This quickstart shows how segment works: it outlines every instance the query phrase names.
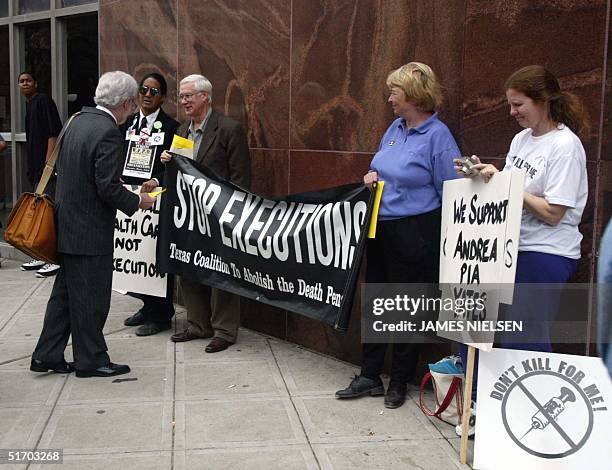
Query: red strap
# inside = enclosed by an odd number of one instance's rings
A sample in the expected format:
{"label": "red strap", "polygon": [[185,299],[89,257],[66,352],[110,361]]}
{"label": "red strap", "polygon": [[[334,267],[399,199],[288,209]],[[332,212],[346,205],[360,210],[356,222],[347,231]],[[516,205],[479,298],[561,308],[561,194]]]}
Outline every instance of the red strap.
{"label": "red strap", "polygon": [[[419,404],[421,409],[426,415],[439,417],[439,415],[447,409],[461,384],[461,379],[458,377],[454,377],[448,390],[446,395],[443,400],[435,411],[433,411],[426,406],[424,399],[425,387],[428,381],[432,379],[431,373],[427,372],[423,378],[420,387]],[[432,380],[435,394],[435,381]]]}
{"label": "red strap", "polygon": [[[421,409],[426,415],[431,416],[436,416],[436,413],[428,408],[424,401],[425,386],[430,379],[432,379],[430,372],[427,372],[423,378],[420,386],[419,403]],[[435,390],[435,384],[434,387]]]}
{"label": "red strap", "polygon": [[435,414],[440,414],[447,409],[461,384],[461,379],[458,377],[453,377],[451,384],[446,395],[444,399],[438,408]]}

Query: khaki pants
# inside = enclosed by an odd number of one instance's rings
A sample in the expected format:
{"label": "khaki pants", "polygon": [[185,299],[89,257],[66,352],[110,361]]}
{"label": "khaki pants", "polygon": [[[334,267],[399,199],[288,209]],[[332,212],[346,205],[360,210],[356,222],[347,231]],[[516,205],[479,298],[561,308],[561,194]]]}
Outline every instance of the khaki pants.
{"label": "khaki pants", "polygon": [[222,290],[181,278],[182,295],[187,311],[188,328],[189,332],[197,336],[206,337],[217,336],[230,342],[235,343],[240,322],[240,297]]}

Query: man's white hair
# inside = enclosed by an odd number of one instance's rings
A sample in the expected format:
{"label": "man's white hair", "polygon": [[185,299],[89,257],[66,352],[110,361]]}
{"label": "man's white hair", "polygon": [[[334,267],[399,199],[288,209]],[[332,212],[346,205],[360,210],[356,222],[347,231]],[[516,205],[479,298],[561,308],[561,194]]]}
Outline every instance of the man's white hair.
{"label": "man's white hair", "polygon": [[187,76],[180,81],[180,85],[188,84],[189,83],[193,83],[197,91],[202,92],[208,92],[208,102],[212,104],[212,84],[207,78],[202,75],[197,74],[193,74]]}
{"label": "man's white hair", "polygon": [[136,97],[138,90],[138,86],[136,81],[133,77],[126,73],[121,71],[112,71],[103,74],[100,78],[96,90],[94,100],[96,104],[111,109],[116,108],[124,102]]}

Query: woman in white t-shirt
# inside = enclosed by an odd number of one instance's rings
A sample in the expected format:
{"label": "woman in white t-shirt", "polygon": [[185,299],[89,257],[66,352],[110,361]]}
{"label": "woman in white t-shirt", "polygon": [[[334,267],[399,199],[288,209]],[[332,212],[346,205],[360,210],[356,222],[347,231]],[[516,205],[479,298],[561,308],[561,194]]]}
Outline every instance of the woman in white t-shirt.
{"label": "woman in white t-shirt", "polygon": [[[519,69],[510,76],[505,84],[506,95],[510,108],[510,113],[524,129],[512,139],[504,170],[517,168],[525,171],[526,176],[516,275],[515,297],[512,307],[499,313],[509,320],[524,320],[524,331],[518,340],[508,336],[498,340],[497,346],[505,348],[551,352],[549,332],[559,305],[559,293],[542,286],[538,289],[528,288],[526,284],[555,284],[568,282],[576,270],[582,236],[578,228],[586,202],[588,193],[585,151],[578,136],[586,136],[588,132],[588,120],[582,104],[575,95],[561,90],[557,78],[542,66],[534,65]],[[478,161],[474,168],[487,183],[498,170],[494,165]],[[461,160],[455,160],[456,170],[461,168]]]}
{"label": "woman in white t-shirt", "polygon": [[[511,114],[524,129],[513,138],[506,160],[504,170],[517,168],[525,171],[526,177],[515,284],[550,283],[567,283],[576,270],[582,236],[578,228],[588,195],[588,189],[585,152],[578,135],[586,136],[588,132],[588,120],[582,104],[575,95],[561,90],[557,78],[542,66],[532,65],[517,70],[506,81],[505,88]],[[531,328],[529,343],[523,345],[513,342],[511,346],[516,349],[551,351],[548,331],[558,306],[558,295],[538,296],[534,289],[529,289],[532,303],[538,303],[537,308],[522,308],[526,316],[525,321],[540,322],[539,328],[532,324],[526,325],[525,329]],[[478,163],[473,167],[487,183],[498,170],[493,164]],[[513,308],[513,320],[519,309]],[[532,297],[543,297],[539,301]]]}

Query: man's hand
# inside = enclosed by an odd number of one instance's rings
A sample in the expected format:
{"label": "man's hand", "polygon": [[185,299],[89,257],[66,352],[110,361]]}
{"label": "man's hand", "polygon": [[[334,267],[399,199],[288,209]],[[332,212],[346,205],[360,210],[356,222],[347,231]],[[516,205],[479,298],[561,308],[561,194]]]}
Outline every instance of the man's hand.
{"label": "man's hand", "polygon": [[146,193],[141,193],[140,196],[140,201],[139,208],[144,210],[147,209],[151,208],[154,204],[156,199],[150,196]]}
{"label": "man's hand", "polygon": [[163,151],[160,157],[160,159],[162,163],[166,163],[170,161],[172,159],[172,155],[167,151]]}
{"label": "man's hand", "polygon": [[151,179],[141,184],[141,193],[148,193],[153,191],[158,185],[158,181],[155,179]]}

